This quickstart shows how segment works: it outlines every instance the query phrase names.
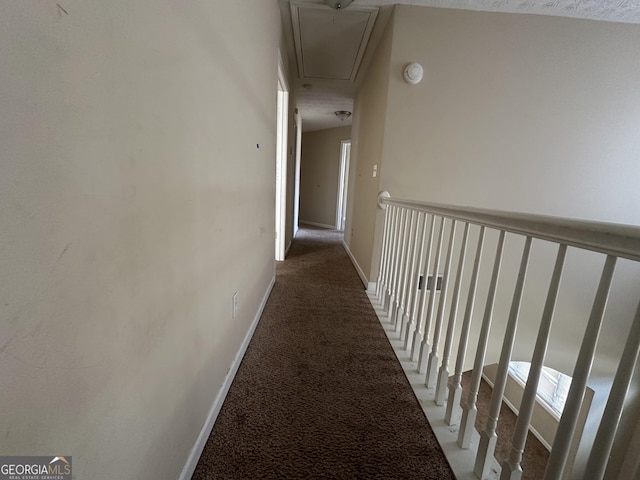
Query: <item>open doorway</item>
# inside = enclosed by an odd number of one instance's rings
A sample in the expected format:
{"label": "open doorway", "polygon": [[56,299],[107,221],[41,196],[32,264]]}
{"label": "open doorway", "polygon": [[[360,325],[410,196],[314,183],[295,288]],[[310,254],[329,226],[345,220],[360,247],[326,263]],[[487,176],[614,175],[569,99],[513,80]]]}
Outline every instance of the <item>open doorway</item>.
{"label": "open doorway", "polygon": [[276,153],[276,185],[275,226],[275,261],[283,261],[285,258],[286,222],[286,194],[287,172],[287,151],[288,115],[288,86],[281,55],[278,60],[277,124]]}
{"label": "open doorway", "polygon": [[345,229],[347,200],[348,178],[350,156],[351,140],[342,140],[341,145],[340,166],[339,175],[338,192],[336,214],[336,229],[342,231]]}
{"label": "open doorway", "polygon": [[294,192],[293,223],[293,236],[295,237],[299,228],[300,177],[301,148],[302,130],[302,121],[301,114],[296,107],[295,112],[294,132],[295,138],[295,163],[294,186]]}

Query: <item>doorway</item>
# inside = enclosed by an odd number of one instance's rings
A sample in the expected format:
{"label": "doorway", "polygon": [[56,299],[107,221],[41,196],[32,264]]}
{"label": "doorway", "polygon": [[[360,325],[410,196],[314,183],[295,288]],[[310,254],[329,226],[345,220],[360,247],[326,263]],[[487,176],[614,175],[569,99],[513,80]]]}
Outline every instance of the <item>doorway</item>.
{"label": "doorway", "polygon": [[300,187],[300,172],[301,150],[302,126],[302,121],[301,114],[296,107],[295,112],[294,132],[295,138],[295,162],[294,185],[294,195],[293,202],[294,200],[293,213],[293,237],[295,237],[299,228],[299,209]]}
{"label": "doorway", "polygon": [[288,86],[281,55],[278,59],[277,126],[276,151],[276,169],[275,222],[275,261],[283,261],[285,257],[286,223],[286,194],[287,172],[287,153],[288,109]]}
{"label": "doorway", "polygon": [[345,227],[347,207],[348,174],[349,170],[351,140],[342,140],[341,145],[340,165],[339,176],[338,193],[336,213],[336,230],[343,231]]}

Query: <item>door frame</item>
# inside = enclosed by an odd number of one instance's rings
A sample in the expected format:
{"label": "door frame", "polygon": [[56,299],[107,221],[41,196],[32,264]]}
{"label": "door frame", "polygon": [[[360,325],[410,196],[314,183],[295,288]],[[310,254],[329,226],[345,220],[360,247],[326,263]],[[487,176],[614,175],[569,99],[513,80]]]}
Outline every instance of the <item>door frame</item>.
{"label": "door frame", "polygon": [[283,261],[285,257],[286,225],[286,195],[287,173],[288,145],[287,146],[288,123],[289,90],[282,57],[279,50],[278,55],[277,107],[277,127],[276,150],[276,181],[275,204],[275,261]]}
{"label": "door frame", "polygon": [[351,140],[341,140],[340,163],[336,211],[336,230],[343,231],[345,227],[346,219],[346,209],[348,185],[348,179],[350,158]]}

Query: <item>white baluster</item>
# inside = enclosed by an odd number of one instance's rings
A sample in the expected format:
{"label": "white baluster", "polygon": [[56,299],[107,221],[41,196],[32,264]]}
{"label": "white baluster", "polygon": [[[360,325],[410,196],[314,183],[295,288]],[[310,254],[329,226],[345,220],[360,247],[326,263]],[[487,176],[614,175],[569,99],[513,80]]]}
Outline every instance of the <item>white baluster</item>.
{"label": "white baluster", "polygon": [[416,361],[419,354],[422,337],[424,311],[427,295],[427,291],[426,286],[428,273],[430,266],[430,261],[435,225],[435,217],[433,214],[429,223],[429,234],[427,244],[423,274],[422,290],[420,296],[418,313],[416,319],[416,326],[411,348],[411,359]]}
{"label": "white baluster", "polygon": [[405,332],[404,345],[404,349],[408,351],[412,348],[414,336],[416,329],[418,302],[420,297],[418,287],[420,270],[424,257],[425,245],[424,241],[427,233],[428,225],[427,219],[428,215],[425,213],[423,216],[423,227],[421,231],[420,237],[417,243],[420,249],[418,258],[414,269],[413,270],[414,281],[412,289],[413,295],[409,326]]}
{"label": "white baluster", "polygon": [[390,285],[390,293],[389,304],[387,312],[387,316],[391,323],[393,322],[393,316],[395,312],[395,308],[397,293],[397,286],[399,266],[401,251],[401,244],[404,232],[404,219],[406,215],[406,209],[402,208],[401,207],[397,225],[397,233],[396,242],[391,271],[392,275]]}
{"label": "white baluster", "polygon": [[[449,276],[455,239],[456,221],[452,219],[450,228],[448,249],[445,264],[445,268],[441,287],[439,304],[436,318],[431,352],[428,360],[427,369],[426,386],[430,388],[434,387],[436,382],[438,365],[439,359],[437,353],[439,346],[444,314]],[[438,282],[434,282],[434,288],[437,283]]]}
{"label": "white baluster", "polygon": [[449,426],[457,423],[461,413],[460,403],[462,391],[461,382],[464,365],[471,321],[477,287],[477,282],[481,259],[484,241],[485,227],[481,226],[479,234],[475,260],[470,283],[466,306],[465,314],[460,335],[458,350],[456,361],[454,378],[449,388],[449,392],[445,417],[445,421]]}
{"label": "white baluster", "polygon": [[375,296],[379,303],[381,299],[381,293],[383,289],[383,281],[385,274],[386,263],[388,255],[389,233],[391,230],[390,218],[391,220],[391,206],[387,205],[385,209],[383,236],[381,251],[380,263],[376,287]]}
{"label": "white baluster", "polygon": [[390,293],[392,274],[392,267],[396,245],[397,227],[398,219],[400,212],[399,207],[393,205],[391,224],[391,228],[389,234],[389,241],[387,263],[385,270],[385,274],[383,298],[381,302],[383,306],[387,304]]}
{"label": "white baluster", "polygon": [[415,218],[416,214],[415,210],[411,210],[408,223],[408,232],[406,236],[406,244],[404,250],[405,252],[403,261],[401,282],[399,306],[396,319],[396,326],[395,331],[402,334],[402,324],[405,317],[406,308],[407,288],[409,277],[411,259],[411,255],[413,244],[413,237],[415,233]]}
{"label": "white baluster", "polygon": [[475,427],[475,422],[477,415],[477,398],[479,390],[486,352],[490,329],[497,285],[501,264],[504,244],[505,232],[501,231],[499,237],[487,300],[477,347],[472,377],[466,402],[462,407],[463,412],[461,424],[458,437],[458,444],[461,448],[466,449],[470,447],[471,437],[473,431]]}
{"label": "white baluster", "polygon": [[407,240],[409,229],[409,221],[411,212],[406,208],[402,226],[402,237],[398,262],[396,269],[397,276],[396,279],[395,288],[396,294],[392,314],[390,318],[392,325],[397,325],[399,311],[401,306],[402,284],[404,273]]}
{"label": "white baluster", "polygon": [[606,259],[599,285],[580,349],[576,362],[571,383],[563,412],[554,441],[545,472],[545,480],[560,479],[564,471],[584,396],[595,353],[597,343],[608,299],[617,258],[609,255]]}
{"label": "white baluster", "polygon": [[[436,290],[438,273],[439,269],[445,221],[444,217],[440,217],[440,226],[437,245],[436,249],[432,274],[432,284],[429,293],[429,300],[423,333],[418,360],[418,373],[425,373],[427,355],[429,351],[429,334],[432,322],[436,296]],[[428,284],[428,279],[426,276],[423,287],[426,291]]]}
{"label": "white baluster", "polygon": [[459,299],[461,285],[466,254],[466,250],[468,238],[469,223],[465,223],[465,227],[461,246],[457,272],[451,304],[451,308],[449,318],[443,354],[442,364],[439,370],[438,381],[436,387],[435,401],[436,405],[440,406],[444,404],[449,375],[450,374],[448,369],[455,328]]}
{"label": "white baluster", "polygon": [[481,479],[486,479],[493,459],[497,440],[496,428],[508,375],[508,370],[516,334],[518,319],[531,248],[532,238],[527,236],[525,243],[519,271],[515,286],[513,298],[506,328],[500,358],[493,389],[486,427],[481,433],[474,469],[474,473]]}
{"label": "white baluster", "polygon": [[407,271],[407,276],[404,315],[403,314],[402,323],[400,333],[400,339],[405,338],[413,312],[412,308],[413,300],[413,296],[415,295],[416,267],[416,263],[418,247],[418,241],[421,219],[421,212],[415,212],[415,220],[414,231],[411,240],[411,249],[410,262]]}
{"label": "white baluster", "polygon": [[390,243],[388,261],[388,265],[386,269],[385,292],[384,290],[382,304],[384,312],[388,312],[391,304],[391,286],[393,275],[393,266],[397,247],[398,225],[400,212],[400,208],[396,206],[393,206],[394,209],[392,221],[392,225],[390,235]]}
{"label": "white baluster", "polygon": [[604,475],[618,428],[628,390],[631,383],[640,351],[640,304],[639,304],[617,369],[606,406],[600,423],[586,467],[590,480],[601,480]]}
{"label": "white baluster", "polygon": [[512,446],[509,457],[502,465],[500,480],[520,480],[522,476],[521,462],[531,418],[536,398],[537,390],[546,352],[554,311],[567,249],[566,245],[560,244],[547,297],[545,304],[532,359],[530,370],[512,439]]}

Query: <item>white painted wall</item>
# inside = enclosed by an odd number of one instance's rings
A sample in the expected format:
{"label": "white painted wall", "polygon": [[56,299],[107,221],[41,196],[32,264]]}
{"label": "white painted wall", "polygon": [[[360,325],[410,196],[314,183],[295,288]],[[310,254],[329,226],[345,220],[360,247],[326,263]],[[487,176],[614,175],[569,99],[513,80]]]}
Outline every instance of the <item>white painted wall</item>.
{"label": "white painted wall", "polygon": [[351,133],[351,126],[332,128],[303,133],[302,138],[300,185],[300,221],[335,227],[341,154],[341,141],[350,139]]}
{"label": "white painted wall", "polygon": [[[177,478],[273,275],[275,156],[276,53],[281,29],[276,1],[204,2],[61,0],[26,0],[0,4],[0,266],[0,404],[3,413],[0,446],[3,455],[72,454],[76,478]],[[232,322],[232,294],[239,291],[239,313]]]}

